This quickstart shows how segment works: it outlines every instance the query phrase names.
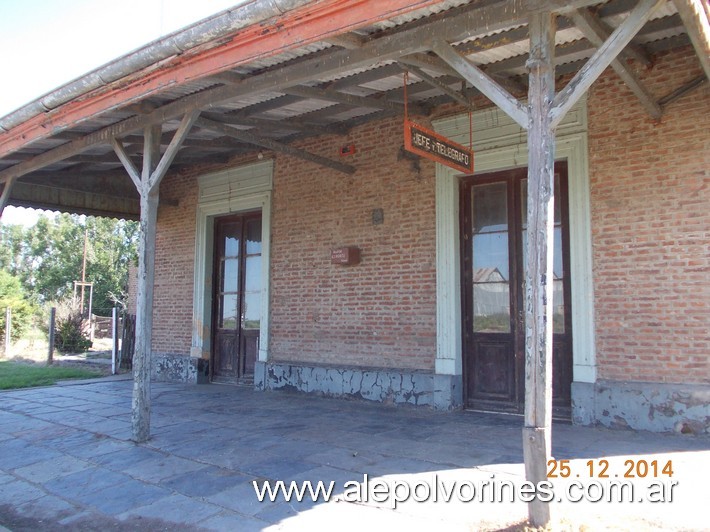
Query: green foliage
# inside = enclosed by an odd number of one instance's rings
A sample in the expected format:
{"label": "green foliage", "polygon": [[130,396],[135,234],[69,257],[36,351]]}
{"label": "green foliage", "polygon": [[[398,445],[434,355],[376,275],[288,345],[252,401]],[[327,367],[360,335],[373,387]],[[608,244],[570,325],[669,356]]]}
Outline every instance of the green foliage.
{"label": "green foliage", "polygon": [[[137,222],[63,214],[51,218],[41,215],[35,225],[31,227],[0,225],[0,268],[13,273],[21,280],[26,292],[39,302],[58,300],[74,295],[74,281],[81,281],[85,234],[87,239],[86,281],[94,283],[92,313],[99,315],[110,316],[112,307],[125,303],[128,266],[137,260],[137,244],[139,227]],[[85,305],[88,306],[88,287],[85,296]]]}
{"label": "green foliage", "polygon": [[62,379],[81,379],[99,377],[100,373],[83,369],[65,367],[45,366],[35,366],[27,364],[4,361],[0,361],[0,390],[51,385]]}
{"label": "green foliage", "polygon": [[63,353],[78,353],[86,351],[93,345],[84,332],[84,325],[87,321],[83,318],[78,300],[71,299],[57,304],[56,309],[54,347]]}
{"label": "green foliage", "polygon": [[26,299],[20,280],[4,270],[0,270],[0,335],[4,338],[6,325],[5,314],[7,307],[11,308],[11,336],[13,341],[21,338],[25,331],[31,326],[33,317],[36,309],[32,303]]}

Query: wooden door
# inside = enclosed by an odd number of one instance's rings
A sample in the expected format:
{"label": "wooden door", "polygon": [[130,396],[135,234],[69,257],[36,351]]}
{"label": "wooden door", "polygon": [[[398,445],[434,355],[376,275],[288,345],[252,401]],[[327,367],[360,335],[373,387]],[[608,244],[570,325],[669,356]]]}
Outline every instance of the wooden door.
{"label": "wooden door", "polygon": [[211,375],[213,382],[248,382],[253,379],[254,365],[258,355],[261,309],[262,276],[261,245],[261,214],[254,213],[218,218],[215,222],[215,233],[213,332]]}
{"label": "wooden door", "polygon": [[[465,393],[467,407],[521,413],[524,408],[524,291],[525,252],[527,224],[527,168],[465,178],[461,185],[462,211],[463,333]],[[571,392],[572,360],[568,212],[566,164],[557,163],[555,178],[555,210],[553,285],[554,326],[553,341],[553,404],[558,414],[566,415],[569,411]]]}

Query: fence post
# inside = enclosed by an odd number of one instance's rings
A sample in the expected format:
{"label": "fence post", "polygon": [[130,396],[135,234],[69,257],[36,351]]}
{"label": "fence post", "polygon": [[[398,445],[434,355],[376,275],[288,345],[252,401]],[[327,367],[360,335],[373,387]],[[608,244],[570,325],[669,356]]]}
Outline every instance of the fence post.
{"label": "fence post", "polygon": [[5,338],[5,344],[4,348],[6,357],[10,355],[11,343],[11,316],[12,312],[10,307],[7,307],[6,310]]}
{"label": "fence post", "polygon": [[112,367],[112,375],[115,375],[117,371],[116,363],[117,359],[118,341],[118,311],[117,307],[113,307],[112,312],[112,357],[111,361]]}
{"label": "fence post", "polygon": [[47,364],[52,366],[53,362],[53,358],[55,338],[55,330],[56,312],[56,308],[52,307],[50,310],[49,329],[49,340],[48,353]]}

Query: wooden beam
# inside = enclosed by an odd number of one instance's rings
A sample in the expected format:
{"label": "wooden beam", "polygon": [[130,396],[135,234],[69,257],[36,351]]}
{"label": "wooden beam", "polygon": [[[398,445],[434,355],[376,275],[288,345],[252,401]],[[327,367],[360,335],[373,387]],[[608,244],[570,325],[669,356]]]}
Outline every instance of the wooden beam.
{"label": "wooden beam", "polygon": [[[527,236],[525,282],[525,425],[523,429],[523,445],[526,479],[536,485],[547,479],[547,464],[551,454],[553,302],[554,216],[554,173],[555,133],[551,123],[550,109],[555,94],[554,65],[555,37],[555,19],[553,14],[532,14],[529,21],[530,51],[528,63],[529,77],[527,138],[528,142],[528,161]],[[550,504],[535,497],[528,503],[529,519],[533,527],[548,528],[550,521]]]}
{"label": "wooden beam", "polygon": [[195,110],[185,115],[181,122],[164,154],[160,158],[160,136],[158,135],[156,152],[160,160],[149,176],[147,186],[149,190],[159,187],[160,183],[181,147],[187,135],[200,114],[200,110]]}
{"label": "wooden beam", "polygon": [[400,73],[399,67],[393,63],[382,66],[377,66],[368,70],[347,76],[327,83],[322,86],[332,90],[339,90],[344,88],[358,86],[382,80],[386,78]]}
{"label": "wooden beam", "polygon": [[398,59],[399,63],[423,69],[427,69],[434,72],[444,75],[455,76],[453,77],[461,78],[461,76],[458,72],[439,57],[435,55],[431,55],[426,53],[416,53],[414,54],[409,54]]}
{"label": "wooden beam", "polygon": [[[182,115],[192,109],[211,107],[218,103],[249,95],[253,95],[311,81],[316,73],[321,78],[332,76],[344,71],[371,66],[375,56],[380,61],[392,60],[405,55],[427,50],[434,36],[442,36],[451,42],[504,29],[524,23],[530,8],[528,0],[499,0],[492,3],[475,4],[452,10],[445,15],[412,28],[370,40],[359,50],[344,50],[340,49],[247,77],[241,84],[220,86],[189,95],[165,105],[146,115],[132,117],[89,134],[0,172],[0,182],[4,182],[11,176],[20,176],[79,153],[93,145],[110,143],[114,137],[121,137],[155,123],[163,123]],[[599,0],[572,0],[564,4],[571,8],[595,4]],[[0,157],[10,150],[0,145]],[[548,5],[542,1],[541,6]]]}
{"label": "wooden beam", "polygon": [[382,98],[364,97],[326,89],[322,89],[315,87],[297,86],[281,89],[284,93],[310,99],[316,99],[340,103],[354,107],[360,107],[384,110],[394,110],[403,111],[403,104],[392,102]]}
{"label": "wooden beam", "polygon": [[710,22],[707,7],[704,7],[701,0],[672,0],[684,24],[701,64],[707,78],[710,79]]}
{"label": "wooden beam", "polygon": [[668,94],[658,100],[658,104],[662,107],[666,106],[697,88],[705,83],[709,80],[705,75],[701,75]]}
{"label": "wooden beam", "polygon": [[217,82],[224,84],[237,85],[244,81],[245,76],[239,74],[232,71],[225,71],[210,76],[209,78]]}
{"label": "wooden beam", "polygon": [[412,73],[433,87],[437,88],[456,101],[468,109],[472,108],[472,103],[461,93],[452,89],[447,85],[441,82],[434,77],[428,74],[419,68],[415,66],[398,63],[404,71]]}
{"label": "wooden beam", "polygon": [[[611,62],[611,67],[638,98],[642,105],[653,119],[658,120],[662,114],[662,110],[653,97],[636,74],[627,63],[616,57]],[[598,20],[588,9],[584,8],[573,12],[569,15],[572,19],[577,27],[583,34],[587,40],[597,47],[601,47],[610,35]]]}
{"label": "wooden beam", "polygon": [[258,137],[249,132],[237,130],[226,125],[203,118],[197,119],[197,125],[206,129],[210,129],[224,135],[230,136],[251,144],[296,157],[348,174],[353,174],[356,170],[354,167],[316,155],[306,151],[292,147],[286,144],[269,139]]}
{"label": "wooden beam", "polygon": [[3,212],[9,201],[11,192],[15,182],[17,178],[13,178],[5,182],[3,186],[3,190],[0,196],[0,218]]}
{"label": "wooden beam", "polygon": [[128,154],[123,144],[120,139],[114,138],[112,141],[112,145],[116,154],[130,178],[139,192],[141,188],[141,177],[137,168]]}
{"label": "wooden beam", "polygon": [[272,119],[263,119],[226,114],[212,113],[202,113],[202,116],[210,120],[221,123],[255,128],[268,131],[279,131],[288,130],[319,134],[332,134],[341,135],[346,134],[348,130],[339,124],[322,124],[310,123],[295,119],[284,119],[280,120]]}
{"label": "wooden beam", "polygon": [[[632,60],[645,67],[649,68],[654,64],[649,54],[642,45],[635,44],[632,40],[619,54],[622,59]],[[590,8],[581,8],[578,10],[572,11],[570,16],[579,11],[587,13],[594,19],[599,26],[601,33],[605,34],[604,41],[613,32],[614,28],[605,22],[597,15],[592,12]]]}
{"label": "wooden beam", "polygon": [[480,69],[458,53],[446,42],[439,40],[433,44],[433,51],[453,68],[470,83],[500,108],[522,127],[527,129],[528,125],[527,111],[524,106],[489,76]]}
{"label": "wooden beam", "polygon": [[570,109],[574,106],[582,95],[588,90],[590,86],[628,44],[631,40],[656,10],[667,2],[664,0],[640,0],[638,4],[625,20],[612,34],[570,81],[566,87],[556,95],[552,111],[552,127],[556,128]]}
{"label": "wooden beam", "polygon": [[360,35],[350,32],[329,37],[324,41],[337,46],[347,49],[358,49],[363,47],[367,39]]}

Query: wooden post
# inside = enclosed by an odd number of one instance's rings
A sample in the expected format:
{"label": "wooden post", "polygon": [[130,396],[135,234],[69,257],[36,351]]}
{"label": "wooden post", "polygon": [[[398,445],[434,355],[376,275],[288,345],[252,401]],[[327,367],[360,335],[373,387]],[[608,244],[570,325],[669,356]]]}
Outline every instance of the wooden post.
{"label": "wooden post", "polygon": [[48,336],[49,340],[48,352],[47,365],[53,365],[53,359],[55,336],[56,309],[56,308],[52,307],[50,310],[49,328],[49,332]]}
{"label": "wooden post", "polygon": [[150,176],[157,166],[160,154],[159,149],[160,127],[150,127],[145,129],[144,156],[141,181],[139,258],[136,317],[136,341],[133,372],[134,376],[132,415],[133,439],[138,442],[147,441],[150,436],[151,359],[155,247],[158,200],[158,187],[150,188]]}
{"label": "wooden post", "polygon": [[[547,479],[547,462],[551,454],[552,368],[552,344],[553,322],[552,304],[554,207],[554,164],[555,142],[554,130],[551,126],[551,106],[555,96],[554,77],[554,51],[555,19],[551,13],[531,14],[529,24],[530,54],[527,66],[529,70],[528,117],[528,144],[529,156],[527,216],[528,220],[525,283],[525,425],[523,429],[523,445],[526,479],[536,484]],[[549,503],[544,503],[535,498],[529,504],[529,519],[533,527],[547,527],[551,520]]]}
{"label": "wooden post", "polygon": [[154,271],[157,216],[159,197],[159,185],[191,128],[199,116],[199,109],[185,115],[162,157],[160,156],[161,126],[151,126],[146,128],[144,134],[144,150],[142,170],[139,174],[135,165],[118,138],[113,139],[114,150],[140,194],[140,227],[138,280],[136,310],[136,329],[135,350],[133,358],[133,371],[134,377],[132,407],[132,435],[135,442],[146,442],[150,436],[150,383],[153,306]]}
{"label": "wooden post", "polygon": [[5,338],[4,347],[6,357],[10,355],[11,343],[11,336],[12,324],[11,322],[12,312],[10,307],[7,307],[6,311]]}
{"label": "wooden post", "polygon": [[113,307],[112,312],[112,320],[111,324],[112,328],[112,356],[111,360],[112,368],[112,375],[115,375],[117,373],[116,362],[117,358],[118,342],[118,311],[117,307]]}

